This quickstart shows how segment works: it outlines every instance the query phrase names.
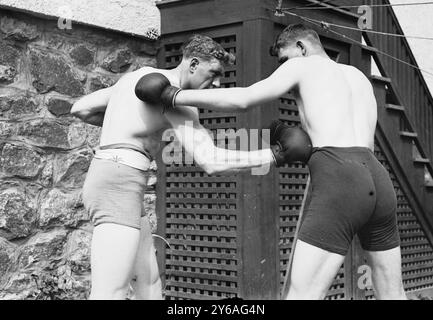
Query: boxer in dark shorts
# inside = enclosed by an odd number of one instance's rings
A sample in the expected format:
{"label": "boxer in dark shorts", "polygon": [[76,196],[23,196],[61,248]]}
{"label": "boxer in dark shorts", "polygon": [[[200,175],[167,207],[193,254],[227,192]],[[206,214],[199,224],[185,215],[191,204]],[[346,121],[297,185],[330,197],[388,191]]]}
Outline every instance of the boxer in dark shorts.
{"label": "boxer in dark shorts", "polygon": [[334,61],[328,55],[316,31],[302,24],[289,25],[278,35],[270,53],[278,58],[280,65],[269,77],[247,87],[209,90],[181,90],[169,86],[161,90],[161,98],[166,104],[168,110],[190,105],[218,112],[245,111],[258,106],[267,106],[266,102],[279,99],[290,91],[296,100],[302,127],[307,131],[316,150],[309,162],[312,190],[305,207],[305,216],[300,228],[299,239],[295,240],[288,291],[283,298],[292,299],[324,299],[345,259],[350,243],[355,235],[359,236],[371,274],[376,299],[406,299],[401,272],[401,251],[398,237],[396,215],[396,196],[388,173],[375,158],[373,153],[378,113],[378,107],[373,87],[367,76],[355,67]]}
{"label": "boxer in dark shorts", "polygon": [[397,204],[395,192],[387,171],[379,162],[370,149],[359,147],[344,148],[330,147],[314,148],[308,166],[310,171],[311,183],[306,203],[302,222],[298,238],[305,242],[328,251],[342,255],[346,255],[355,235],[358,235],[363,249],[370,251],[381,251],[395,248],[400,245],[396,215]]}

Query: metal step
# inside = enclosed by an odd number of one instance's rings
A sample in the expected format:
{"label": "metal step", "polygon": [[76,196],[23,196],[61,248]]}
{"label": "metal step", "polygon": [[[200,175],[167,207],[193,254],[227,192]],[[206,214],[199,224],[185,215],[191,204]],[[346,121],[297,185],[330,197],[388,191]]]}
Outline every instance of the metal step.
{"label": "metal step", "polygon": [[430,159],[426,158],[418,157],[417,156],[414,160],[415,163],[423,164],[427,164],[430,163]]}
{"label": "metal step", "polygon": [[391,84],[392,82],[391,78],[384,77],[375,75],[371,75],[370,78],[371,80],[385,83],[386,84]]}
{"label": "metal step", "polygon": [[405,107],[403,106],[392,104],[387,104],[386,103],[385,108],[389,110],[403,112],[405,111]]}
{"label": "metal step", "polygon": [[418,136],[418,134],[414,132],[402,131],[400,131],[400,135],[403,137],[412,138],[417,138]]}

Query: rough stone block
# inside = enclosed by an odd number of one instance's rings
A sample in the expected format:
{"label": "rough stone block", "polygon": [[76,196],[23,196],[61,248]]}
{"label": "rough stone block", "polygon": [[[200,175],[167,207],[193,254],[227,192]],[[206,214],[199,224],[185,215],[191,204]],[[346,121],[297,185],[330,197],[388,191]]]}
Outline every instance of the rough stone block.
{"label": "rough stone block", "polygon": [[48,99],[47,106],[48,111],[53,114],[56,116],[60,116],[69,114],[72,107],[72,103],[66,100],[60,98],[52,97]]}
{"label": "rough stone block", "polygon": [[50,156],[50,158],[47,159],[47,163],[43,169],[40,177],[39,182],[45,187],[50,187],[52,186],[53,178],[53,161]]}
{"label": "rough stone block", "polygon": [[16,75],[16,70],[15,68],[10,66],[0,65],[0,83],[4,83],[6,84],[11,83],[13,82]]}
{"label": "rough stone block", "polygon": [[84,94],[84,88],[83,81],[86,79],[73,68],[63,57],[50,53],[44,52],[34,49],[30,51],[30,59],[31,61],[30,70],[33,77],[33,85],[39,93],[45,93],[54,90],[60,93],[76,97]]}
{"label": "rough stone block", "polygon": [[145,213],[148,217],[151,228],[151,232],[155,234],[157,227],[157,218],[155,213],[156,199],[156,195],[152,193],[150,193],[144,195],[143,204],[143,209]]}
{"label": "rough stone block", "polygon": [[65,259],[68,265],[70,265],[73,272],[78,274],[82,274],[90,271],[90,255],[92,234],[90,232],[82,230],[77,230],[72,232],[69,238],[65,251]]}
{"label": "rough stone block", "polygon": [[28,204],[25,194],[17,189],[8,189],[0,192],[0,236],[9,239],[21,238],[30,235],[35,218],[35,212]]}
{"label": "rough stone block", "polygon": [[68,232],[64,229],[57,229],[44,233],[40,233],[35,235],[25,244],[19,248],[18,266],[19,270],[32,269],[37,267],[40,268],[44,266],[48,266],[50,262],[60,258],[67,240],[67,236]]}
{"label": "rough stone block", "polygon": [[13,266],[14,259],[14,255],[16,250],[16,245],[14,245],[6,240],[2,238],[0,238],[0,285],[3,281],[7,271]]}
{"label": "rough stone block", "polygon": [[43,198],[40,209],[39,226],[42,228],[54,226],[61,226],[76,227],[81,223],[88,220],[88,215],[83,205],[81,197],[79,192],[69,193],[65,193],[58,189],[51,189]]}
{"label": "rough stone block", "polygon": [[89,147],[94,148],[99,145],[101,132],[101,127],[90,125],[86,124],[87,138],[87,145],[88,143]]}
{"label": "rough stone block", "polygon": [[18,49],[3,41],[1,41],[0,44],[0,83],[7,84],[12,83],[16,77],[18,68],[20,53]]}
{"label": "rough stone block", "polygon": [[86,46],[81,44],[74,47],[72,49],[69,54],[70,54],[71,58],[79,65],[85,67],[93,63],[94,61],[95,51]]}
{"label": "rough stone block", "polygon": [[119,49],[114,52],[110,54],[104,59],[102,63],[102,67],[107,70],[116,73],[121,73],[127,71],[127,70],[131,64],[132,60],[132,55],[129,49],[123,48],[124,49]]}
{"label": "rough stone block", "polygon": [[8,38],[20,41],[27,41],[36,39],[40,34],[36,26],[29,24],[24,21],[22,21],[7,17],[3,17],[0,21],[0,29],[4,34],[4,38]]}
{"label": "rough stone block", "polygon": [[39,173],[42,168],[43,164],[43,159],[39,152],[25,146],[15,145],[9,144],[5,144],[1,150],[0,157],[0,171],[5,175],[10,176],[14,176],[26,178],[33,178]]}
{"label": "rough stone block", "polygon": [[6,283],[0,292],[0,300],[21,300],[34,299],[38,293],[37,284],[31,274],[32,273],[21,272],[17,272],[10,275]]}
{"label": "rough stone block", "polygon": [[86,149],[74,154],[68,154],[67,157],[59,157],[56,162],[56,166],[54,183],[62,186],[68,188],[81,188],[84,182],[85,176],[87,172],[91,162],[93,155],[90,150]]}
{"label": "rough stone block", "polygon": [[42,108],[39,103],[37,99],[24,90],[23,92],[10,96],[0,96],[0,116],[7,119],[12,120],[20,119],[24,117],[35,117],[41,112]]}
{"label": "rough stone block", "polygon": [[92,92],[105,88],[109,87],[115,84],[117,80],[110,77],[98,75],[98,76],[93,77],[90,81],[90,91]]}
{"label": "rough stone block", "polygon": [[0,119],[0,139],[7,139],[11,137],[17,133],[18,127],[15,123],[11,123],[6,121],[1,121]]}
{"label": "rough stone block", "polygon": [[86,139],[86,131],[83,123],[74,123],[68,126],[66,123],[61,123],[50,120],[35,120],[22,123],[20,124],[17,135],[30,144],[41,147],[45,147],[62,149],[66,150],[82,146]]}

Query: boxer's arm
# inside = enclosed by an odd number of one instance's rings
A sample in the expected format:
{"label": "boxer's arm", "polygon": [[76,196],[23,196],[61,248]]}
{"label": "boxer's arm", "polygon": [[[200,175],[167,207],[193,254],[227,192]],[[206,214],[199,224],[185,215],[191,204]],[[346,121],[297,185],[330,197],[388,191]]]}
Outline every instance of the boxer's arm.
{"label": "boxer's arm", "polygon": [[102,126],[106,108],[112,93],[112,87],[102,89],[94,92],[81,98],[75,102],[71,109],[70,113],[74,116],[80,119],[85,122],[93,125]]}
{"label": "boxer's arm", "polygon": [[183,90],[178,93],[175,100],[175,105],[178,106],[190,105],[216,111],[243,111],[255,106],[257,106],[269,101],[275,100],[285,94],[290,90],[298,85],[302,75],[303,63],[302,58],[296,58],[288,61],[281,65],[270,77],[245,88],[237,88],[202,90]]}
{"label": "boxer's arm", "polygon": [[187,153],[192,156],[197,164],[209,174],[239,172],[253,168],[268,167],[275,162],[270,148],[256,151],[246,151],[230,150],[216,147],[212,138],[204,127],[199,122],[198,114],[193,107],[182,107],[168,111],[165,115],[172,126],[175,134]]}

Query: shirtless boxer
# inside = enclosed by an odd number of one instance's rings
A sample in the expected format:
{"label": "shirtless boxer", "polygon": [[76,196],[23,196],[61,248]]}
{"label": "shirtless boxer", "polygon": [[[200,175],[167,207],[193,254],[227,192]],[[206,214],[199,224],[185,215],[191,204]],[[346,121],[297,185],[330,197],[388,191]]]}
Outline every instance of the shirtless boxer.
{"label": "shirtless boxer", "polygon": [[372,278],[377,299],[406,299],[402,281],[400,243],[396,215],[396,195],[388,173],[373,154],[375,129],[377,121],[377,105],[371,84],[362,72],[352,66],[336,63],[328,57],[315,31],[299,24],[289,26],[279,35],[272,49],[273,55],[278,56],[281,65],[270,77],[247,88],[234,88],[196,91],[167,87],[159,75],[150,75],[153,86],[144,88],[141,94],[146,99],[160,99],[168,110],[185,105],[191,105],[217,111],[235,111],[246,110],[282,96],[291,90],[295,93],[302,123],[313,141],[313,154],[308,162],[313,190],[307,199],[304,214],[294,255],[290,287],[287,299],[323,299],[344,260],[354,236],[358,235],[372,268]]}
{"label": "shirtless boxer", "polygon": [[209,174],[228,172],[233,172],[275,164],[279,166],[294,161],[307,161],[311,153],[311,142],[308,136],[303,130],[284,127],[272,132],[276,139],[275,145],[268,149],[248,152],[222,149],[215,146],[212,138],[199,122],[198,109],[194,107],[182,107],[162,113],[160,104],[155,102],[144,103],[135,96],[148,81],[141,81],[142,77],[149,73],[157,73],[165,76],[171,84],[184,89],[202,89],[219,86],[225,63],[229,63],[235,58],[210,38],[196,35],[183,46],[183,58],[179,66],[172,70],[162,70],[146,67],[125,75],[112,87],[100,90],[84,97],[74,104],[71,113],[88,123],[102,126],[100,145],[90,166],[83,189],[83,201],[95,226],[93,234],[91,251],[92,285],[90,299],[124,299],[128,291],[130,281],[133,276],[137,276],[135,292],[137,299],[161,299],[161,285],[148,220],[144,217],[141,222],[143,196],[147,182],[147,173],[150,163],[160,149],[163,132],[171,127],[187,153],[193,156],[195,162]]}

